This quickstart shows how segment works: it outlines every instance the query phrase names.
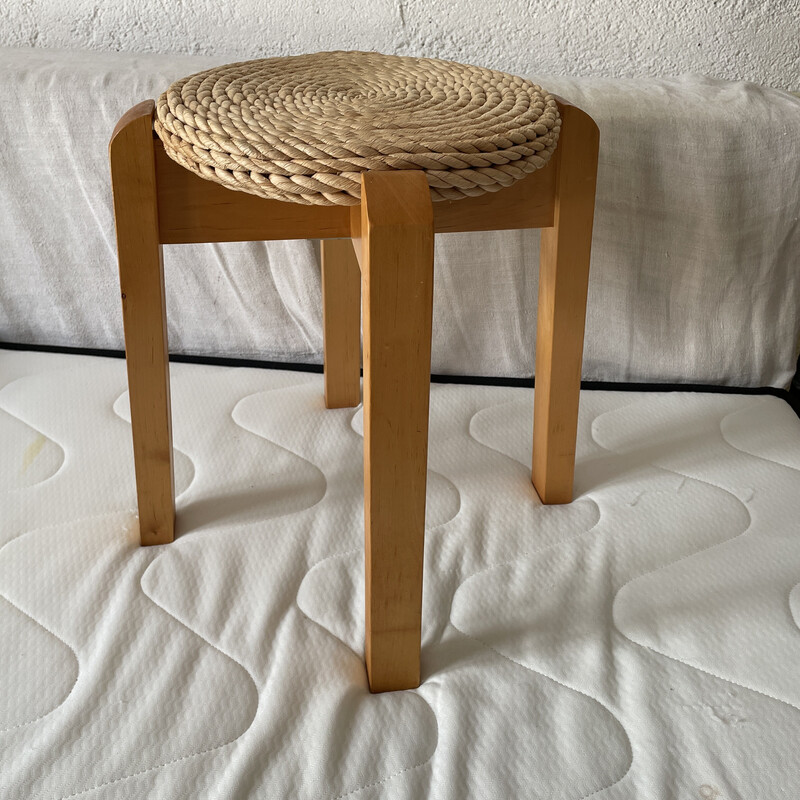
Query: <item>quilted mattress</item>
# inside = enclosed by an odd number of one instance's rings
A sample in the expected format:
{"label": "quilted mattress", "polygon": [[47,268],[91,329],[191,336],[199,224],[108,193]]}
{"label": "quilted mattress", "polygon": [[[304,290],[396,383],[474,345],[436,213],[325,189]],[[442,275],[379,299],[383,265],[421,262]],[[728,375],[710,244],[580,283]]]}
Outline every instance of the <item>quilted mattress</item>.
{"label": "quilted mattress", "polygon": [[415,691],[370,695],[362,662],[363,594],[361,412],[324,409],[320,374],[180,364],[172,368],[179,538],[167,547],[139,548],[124,361],[84,356],[0,351],[0,798],[25,798],[404,798],[789,798],[800,794],[800,422],[782,400],[773,396],[597,391],[582,393],[574,503],[542,507],[529,483],[532,393],[531,389],[437,384],[432,388],[421,688]]}

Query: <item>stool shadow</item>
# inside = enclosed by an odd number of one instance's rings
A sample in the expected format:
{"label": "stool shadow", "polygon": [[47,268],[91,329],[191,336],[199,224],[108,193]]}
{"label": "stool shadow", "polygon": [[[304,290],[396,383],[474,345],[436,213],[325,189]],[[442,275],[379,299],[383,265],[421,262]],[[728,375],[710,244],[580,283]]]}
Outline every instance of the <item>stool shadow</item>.
{"label": "stool shadow", "polygon": [[203,497],[178,506],[176,514],[176,538],[206,530],[215,526],[226,527],[251,525],[308,508],[316,504],[324,492],[314,485],[297,484],[274,487],[261,486]]}

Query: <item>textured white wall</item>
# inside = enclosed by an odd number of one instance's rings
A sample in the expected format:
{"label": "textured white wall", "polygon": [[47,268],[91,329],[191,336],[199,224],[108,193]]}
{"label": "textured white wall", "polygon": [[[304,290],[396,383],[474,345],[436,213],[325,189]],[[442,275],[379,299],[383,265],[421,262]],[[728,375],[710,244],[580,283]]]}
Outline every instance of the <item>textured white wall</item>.
{"label": "textured white wall", "polygon": [[0,24],[0,44],[49,47],[218,55],[222,61],[335,49],[357,49],[453,59],[518,73],[623,76],[661,76],[691,72],[790,89],[800,89],[800,0],[506,0],[497,4],[472,0],[341,0],[327,3],[320,0],[238,0],[234,3],[204,0],[13,0],[3,0]]}

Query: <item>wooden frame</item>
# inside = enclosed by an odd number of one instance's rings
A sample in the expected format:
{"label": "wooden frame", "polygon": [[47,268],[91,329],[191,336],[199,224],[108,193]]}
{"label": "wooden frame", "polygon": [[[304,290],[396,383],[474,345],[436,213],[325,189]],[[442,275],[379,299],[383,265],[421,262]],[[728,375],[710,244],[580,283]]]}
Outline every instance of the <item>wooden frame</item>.
{"label": "wooden frame", "polygon": [[163,264],[158,221],[155,159],[152,128],[153,102],[149,101],[138,105],[125,114],[117,124],[109,146],[124,328],[141,544],[145,545],[171,542],[174,536],[174,485],[166,317]]}
{"label": "wooden frame", "polygon": [[366,637],[365,656],[370,685],[373,691],[417,687],[420,680],[420,648],[429,408],[434,255],[433,210],[427,180],[421,171],[362,172],[360,226],[364,345],[364,468]]}
{"label": "wooden frame", "polygon": [[420,644],[433,276],[433,238],[439,232],[542,228],[538,309],[532,481],[543,503],[570,503],[572,495],[580,379],[599,140],[598,127],[585,112],[559,99],[562,126],[560,142],[547,166],[505,189],[473,198],[432,203],[424,175],[418,171],[367,172],[362,175],[362,203],[357,206],[308,206],[263,199],[202,179],[169,159],[153,130],[154,101],[139,104],[121,117],[109,144],[124,322],[141,544],[169,543],[174,537],[174,495],[164,279],[161,251],[163,244],[322,238],[326,406],[350,407],[359,404],[359,304],[363,297],[366,616],[366,662],[371,691],[415,688],[420,680]]}

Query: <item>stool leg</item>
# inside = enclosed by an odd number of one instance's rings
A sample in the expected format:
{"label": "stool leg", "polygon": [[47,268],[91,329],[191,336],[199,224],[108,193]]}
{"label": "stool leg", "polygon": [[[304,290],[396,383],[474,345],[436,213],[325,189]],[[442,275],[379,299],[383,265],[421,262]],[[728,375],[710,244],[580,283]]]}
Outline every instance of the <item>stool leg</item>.
{"label": "stool leg", "polygon": [[325,404],[327,408],[357,407],[361,398],[360,376],[361,300],[360,271],[352,243],[349,239],[322,240],[321,248],[323,307],[324,381]]}
{"label": "stool leg", "polygon": [[174,537],[174,491],[164,278],[161,247],[159,240],[152,122],[153,102],[149,101],[133,108],[119,122],[109,145],[125,339],[141,545],[170,543]]}
{"label": "stool leg", "polygon": [[421,610],[425,514],[433,285],[433,216],[428,184],[423,174],[416,171],[363,172],[360,229],[364,332],[364,453],[366,597],[366,663],[371,692],[416,688],[420,680]]}
{"label": "stool leg", "polygon": [[554,157],[558,157],[554,225],[542,230],[541,241],[535,375],[532,481],[542,501],[547,504],[569,503],[572,499],[580,383],[596,180],[599,133],[595,122],[579,108],[562,106],[562,131]]}

